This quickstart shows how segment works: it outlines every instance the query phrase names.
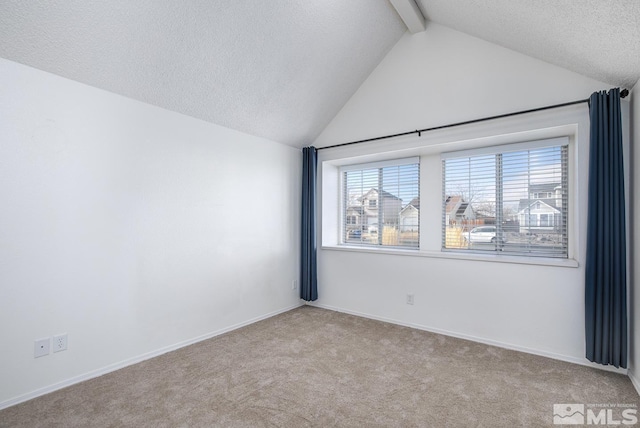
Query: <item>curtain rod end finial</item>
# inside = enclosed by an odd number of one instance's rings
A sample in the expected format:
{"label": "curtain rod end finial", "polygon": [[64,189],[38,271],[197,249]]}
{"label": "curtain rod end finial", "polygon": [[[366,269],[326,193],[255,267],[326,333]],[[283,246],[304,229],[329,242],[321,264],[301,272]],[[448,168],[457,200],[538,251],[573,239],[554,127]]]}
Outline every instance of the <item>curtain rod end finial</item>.
{"label": "curtain rod end finial", "polygon": [[629,94],[629,90],[625,88],[626,89],[622,89],[620,93],[620,97],[623,98],[627,97]]}

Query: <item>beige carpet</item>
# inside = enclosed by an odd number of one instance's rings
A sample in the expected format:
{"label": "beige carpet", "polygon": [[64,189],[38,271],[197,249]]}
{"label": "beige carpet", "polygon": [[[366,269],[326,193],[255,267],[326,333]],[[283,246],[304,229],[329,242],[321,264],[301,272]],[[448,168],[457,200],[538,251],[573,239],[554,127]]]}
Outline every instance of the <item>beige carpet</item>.
{"label": "beige carpet", "polygon": [[311,307],[303,307],[229,333],[0,411],[0,426],[5,427],[304,427],[445,427],[480,427],[553,426],[553,403],[609,404],[639,404],[639,399],[628,377],[604,371]]}

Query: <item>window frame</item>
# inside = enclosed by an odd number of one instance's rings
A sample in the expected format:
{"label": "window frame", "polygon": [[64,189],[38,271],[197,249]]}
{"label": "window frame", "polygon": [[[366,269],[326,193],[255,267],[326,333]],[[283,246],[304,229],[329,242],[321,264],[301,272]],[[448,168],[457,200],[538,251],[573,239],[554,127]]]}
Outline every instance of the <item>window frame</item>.
{"label": "window frame", "polygon": [[[487,146],[476,149],[446,152],[441,154],[442,166],[442,215],[441,230],[442,234],[441,251],[448,252],[490,254],[495,254],[501,257],[510,257],[568,259],[572,258],[572,245],[571,232],[574,219],[572,212],[572,191],[570,175],[572,170],[570,149],[571,138],[567,136],[540,140],[534,140],[510,144]],[[497,221],[502,219],[502,214],[496,213],[496,243],[495,248],[477,249],[469,245],[465,248],[459,248],[447,247],[446,227],[446,175],[445,164],[448,159],[468,159],[495,156],[496,160],[495,183],[495,191],[496,203],[501,202],[504,191],[504,184],[500,175],[502,164],[502,158],[505,154],[544,149],[561,147],[561,183],[565,188],[561,217],[563,212],[566,220],[562,242],[561,253],[556,254],[557,250],[552,249],[547,252],[543,251],[543,246],[529,244],[528,251],[506,251],[506,238],[504,229],[498,225]],[[556,215],[546,222],[552,222],[551,226],[542,224],[542,215],[550,215],[542,213],[533,213],[529,211],[525,215],[524,226],[537,228],[546,227],[556,227]],[[548,196],[549,192],[527,192],[527,199],[535,199],[543,194]],[[541,202],[536,200],[534,210],[540,210]],[[532,172],[530,168],[527,173],[528,178]]]}
{"label": "window frame", "polygon": [[[318,152],[318,180],[319,184],[318,225],[319,250],[323,257],[336,257],[335,251],[365,254],[383,254],[402,257],[418,257],[475,263],[498,263],[546,266],[556,268],[579,268],[585,263],[586,245],[586,218],[589,147],[588,139],[590,127],[588,106],[580,104],[550,110],[464,125],[449,129],[426,132],[421,135],[405,135],[369,143],[340,146]],[[435,231],[424,225],[433,224],[439,225],[441,214],[441,187],[438,183],[441,178],[441,154],[451,152],[547,139],[553,138],[569,138],[569,202],[570,206],[568,236],[568,259],[538,257],[504,257],[494,254],[460,253],[441,251],[441,228],[437,226]],[[394,159],[420,155],[421,206],[420,215],[420,251],[385,248],[354,247],[339,244],[340,201],[338,168],[345,165]],[[431,208],[426,201],[436,205]],[[317,146],[322,148],[323,140]]]}
{"label": "window frame", "polygon": [[[388,245],[382,244],[382,235],[379,230],[380,228],[379,219],[375,226],[375,231],[370,233],[377,235],[378,243],[350,242],[347,241],[347,232],[345,228],[346,224],[347,208],[345,194],[345,174],[349,172],[370,169],[380,169],[391,167],[398,167],[408,165],[417,165],[418,169],[416,182],[418,195],[420,198],[420,178],[421,160],[420,156],[411,156],[407,157],[362,163],[357,163],[341,165],[338,169],[339,181],[339,189],[338,193],[339,203],[339,219],[337,231],[338,233],[338,245],[342,247],[348,247],[363,248],[375,250],[396,250],[419,251],[420,247],[420,219],[418,215],[417,236],[417,245],[413,246],[405,245]],[[379,204],[377,199],[375,205],[370,205],[372,200],[369,201],[369,207],[384,211],[384,204]],[[366,226],[372,227],[362,224],[362,219],[360,224],[362,229]],[[397,227],[401,226],[399,221]]]}

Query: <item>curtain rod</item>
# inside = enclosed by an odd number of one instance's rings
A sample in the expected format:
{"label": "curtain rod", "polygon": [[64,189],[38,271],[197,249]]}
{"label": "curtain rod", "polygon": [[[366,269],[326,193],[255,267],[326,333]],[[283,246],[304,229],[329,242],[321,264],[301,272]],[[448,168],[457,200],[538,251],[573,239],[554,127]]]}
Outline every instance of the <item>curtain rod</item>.
{"label": "curtain rod", "polygon": [[[415,134],[421,137],[421,133],[448,128],[476,123],[519,115],[541,111],[589,102],[589,98],[586,99],[552,105],[526,110],[514,112],[455,123],[410,131],[377,137],[327,146],[317,148],[317,150],[321,150],[345,146],[381,140]],[[629,89],[622,89],[620,93],[620,98],[625,98],[629,93]]]}

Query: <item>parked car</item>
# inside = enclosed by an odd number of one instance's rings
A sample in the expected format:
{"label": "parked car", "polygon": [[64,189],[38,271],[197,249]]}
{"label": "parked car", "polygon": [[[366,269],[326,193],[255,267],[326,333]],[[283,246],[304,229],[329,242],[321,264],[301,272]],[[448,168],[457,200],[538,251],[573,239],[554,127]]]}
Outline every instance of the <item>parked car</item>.
{"label": "parked car", "polygon": [[349,231],[348,232],[348,239],[355,239],[360,240],[362,233],[360,229],[354,229]]}
{"label": "parked car", "polygon": [[[465,235],[465,237],[469,243],[497,243],[497,231],[495,226],[480,226],[472,229]],[[503,233],[502,239],[502,243],[506,243],[506,237]]]}

